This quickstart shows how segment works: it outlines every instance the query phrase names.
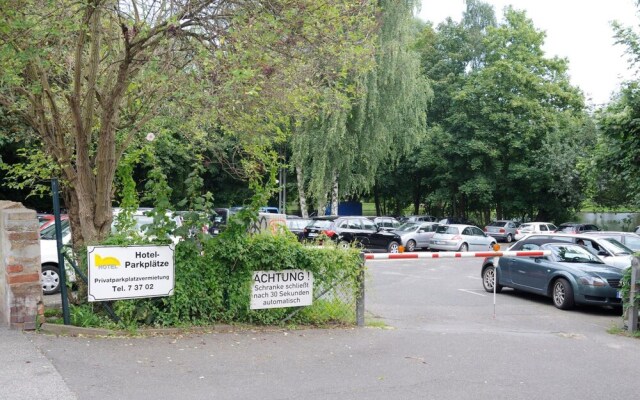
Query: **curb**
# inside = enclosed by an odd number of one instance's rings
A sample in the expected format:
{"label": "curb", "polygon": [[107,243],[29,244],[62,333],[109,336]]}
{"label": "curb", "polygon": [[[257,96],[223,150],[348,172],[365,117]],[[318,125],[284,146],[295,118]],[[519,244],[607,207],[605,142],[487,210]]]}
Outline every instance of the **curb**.
{"label": "curb", "polygon": [[251,331],[260,331],[264,332],[271,331],[286,331],[292,329],[279,328],[221,324],[211,326],[199,327],[171,328],[145,328],[134,331],[105,329],[101,328],[88,328],[69,325],[64,325],[48,323],[43,323],[36,332],[41,334],[45,334],[59,336],[82,337],[142,337],[165,336],[174,336],[194,334],[223,333],[231,333]]}

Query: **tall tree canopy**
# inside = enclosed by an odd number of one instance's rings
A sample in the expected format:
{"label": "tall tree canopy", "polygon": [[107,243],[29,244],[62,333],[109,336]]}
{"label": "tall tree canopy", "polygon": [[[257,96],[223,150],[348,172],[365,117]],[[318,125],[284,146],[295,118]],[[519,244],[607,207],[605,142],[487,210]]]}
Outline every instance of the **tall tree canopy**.
{"label": "tall tree canopy", "polygon": [[308,194],[316,200],[319,212],[323,213],[329,191],[332,198],[332,212],[336,213],[337,199],[361,194],[371,189],[375,181],[376,174],[382,163],[395,164],[401,155],[407,153],[423,134],[426,121],[426,107],[431,91],[425,79],[420,73],[418,56],[412,48],[415,32],[413,12],[417,2],[404,0],[380,0],[380,27],[372,70],[365,73],[345,76],[345,85],[339,90],[328,88],[325,92],[325,101],[315,118],[308,119],[301,124],[293,138],[293,163],[298,170],[298,185],[306,189],[300,196]]}
{"label": "tall tree canopy", "polygon": [[146,132],[146,127],[167,101],[191,104],[194,114],[202,113],[224,132],[241,137],[248,152],[257,154],[278,137],[278,129],[287,111],[304,111],[313,101],[316,90],[356,67],[370,40],[375,7],[369,1],[355,2],[344,0],[276,0],[265,2],[254,0],[177,0],[169,2],[156,0],[54,0],[46,2],[31,0],[1,0],[0,8],[0,105],[9,112],[20,117],[42,141],[43,149],[52,162],[52,172],[63,179],[64,195],[74,233],[74,244],[80,246],[105,237],[110,230],[116,166],[125,151]]}

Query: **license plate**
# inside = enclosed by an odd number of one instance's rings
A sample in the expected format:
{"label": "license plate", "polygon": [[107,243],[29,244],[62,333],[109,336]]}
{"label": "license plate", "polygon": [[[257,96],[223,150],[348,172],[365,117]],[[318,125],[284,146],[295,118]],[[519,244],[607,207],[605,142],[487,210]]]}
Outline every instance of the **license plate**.
{"label": "license plate", "polygon": [[616,298],[621,299],[622,297],[622,295],[621,291],[617,291]]}
{"label": "license plate", "polygon": [[442,245],[447,243],[444,241],[437,241],[434,243]]}
{"label": "license plate", "polygon": [[311,232],[307,235],[310,237],[316,237],[317,235],[317,233]]}

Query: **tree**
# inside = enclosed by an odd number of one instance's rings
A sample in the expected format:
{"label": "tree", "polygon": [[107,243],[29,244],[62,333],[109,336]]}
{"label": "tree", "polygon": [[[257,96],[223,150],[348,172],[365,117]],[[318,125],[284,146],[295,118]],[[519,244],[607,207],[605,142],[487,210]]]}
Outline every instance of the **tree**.
{"label": "tree", "polygon": [[418,141],[424,131],[426,110],[430,89],[425,79],[420,75],[418,55],[410,48],[415,31],[412,13],[416,4],[412,1],[400,0],[384,0],[379,2],[381,10],[380,25],[373,67],[365,73],[347,76],[343,91],[326,90],[324,104],[317,118],[306,120],[293,138],[293,164],[300,173],[298,182],[316,201],[319,212],[323,212],[329,194],[332,200],[331,212],[336,215],[338,199],[357,196],[370,190],[375,183],[376,174],[382,163],[394,164]]}
{"label": "tree", "polygon": [[[43,149],[52,159],[57,172],[63,180],[64,198],[68,208],[76,246],[93,243],[105,237],[110,231],[116,167],[124,152],[146,133],[147,125],[167,102],[186,102],[226,134],[240,136],[247,152],[259,158],[273,140],[279,140],[277,126],[282,120],[282,110],[304,109],[313,101],[315,89],[358,62],[358,54],[365,45],[373,9],[368,1],[356,3],[344,0],[276,0],[268,2],[249,0],[177,0],[170,2],[147,0],[56,0],[52,2],[3,0],[0,9],[0,67],[4,71],[0,83],[0,105],[25,121],[42,140]],[[247,163],[249,170],[259,169],[255,163]]]}

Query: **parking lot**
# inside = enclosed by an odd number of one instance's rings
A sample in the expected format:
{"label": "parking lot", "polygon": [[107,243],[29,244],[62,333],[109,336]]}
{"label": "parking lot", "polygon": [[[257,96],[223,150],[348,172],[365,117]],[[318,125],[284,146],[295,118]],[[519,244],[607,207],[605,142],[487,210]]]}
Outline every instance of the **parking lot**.
{"label": "parking lot", "polygon": [[588,308],[566,311],[557,310],[549,300],[508,290],[498,295],[495,319],[492,294],[483,291],[479,275],[481,259],[368,261],[366,305],[368,327],[363,329],[243,330],[138,338],[85,338],[30,335],[33,342],[52,363],[78,398],[106,399],[119,398],[153,399],[178,397],[188,399],[210,398],[223,399],[253,398],[270,399],[391,399],[526,399],[537,398],[628,399],[637,398],[637,368],[640,355],[640,340],[611,334],[606,330],[621,323],[620,317],[610,309]]}

